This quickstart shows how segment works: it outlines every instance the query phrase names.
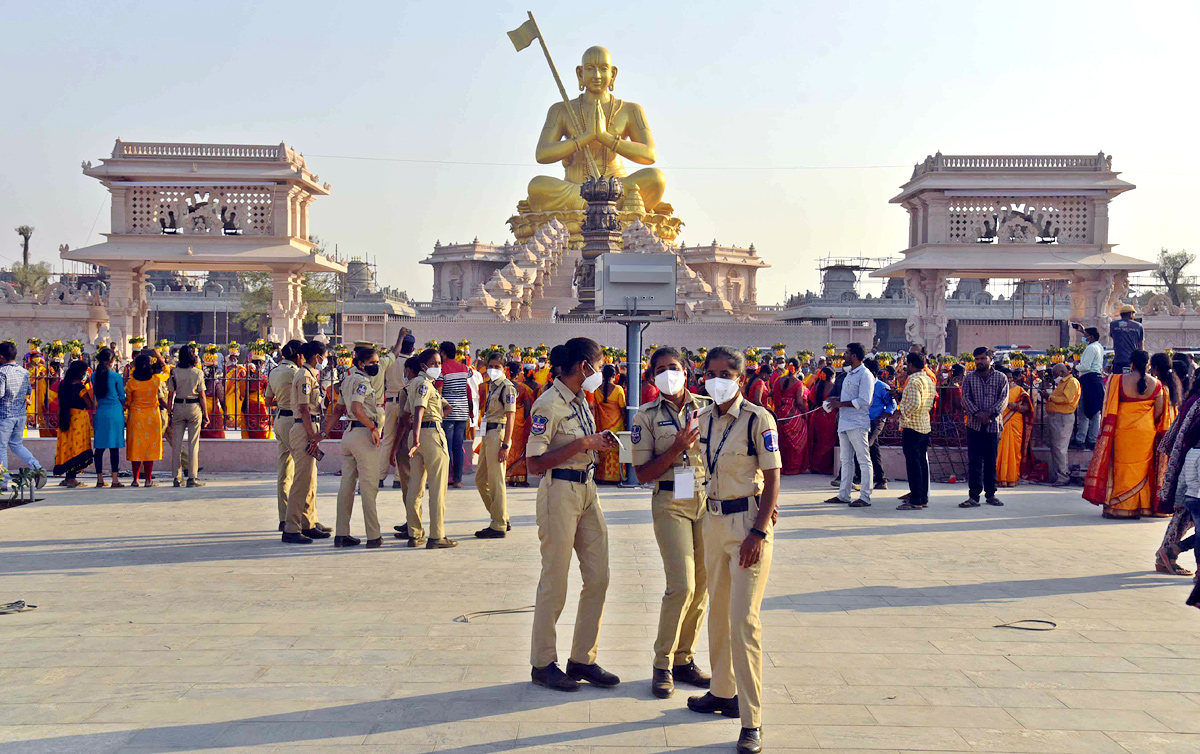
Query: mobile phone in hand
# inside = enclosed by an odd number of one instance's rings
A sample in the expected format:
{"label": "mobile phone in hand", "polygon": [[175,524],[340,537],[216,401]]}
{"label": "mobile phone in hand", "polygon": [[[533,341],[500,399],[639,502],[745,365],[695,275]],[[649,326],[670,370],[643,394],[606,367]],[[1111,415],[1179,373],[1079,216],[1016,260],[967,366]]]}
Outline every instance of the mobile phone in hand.
{"label": "mobile phone in hand", "polygon": [[602,434],[610,437],[619,447],[624,448],[623,444],[617,434],[616,434],[611,430],[604,430]]}

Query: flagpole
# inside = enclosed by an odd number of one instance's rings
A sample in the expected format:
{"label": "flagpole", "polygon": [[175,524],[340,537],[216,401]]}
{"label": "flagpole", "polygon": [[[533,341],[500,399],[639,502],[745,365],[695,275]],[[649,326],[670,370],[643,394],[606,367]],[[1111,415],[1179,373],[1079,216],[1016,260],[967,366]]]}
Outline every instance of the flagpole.
{"label": "flagpole", "polygon": [[[584,131],[577,120],[575,112],[555,65],[551,57],[539,27],[531,11],[527,11],[530,21],[534,27],[538,41],[546,59],[559,90],[573,131],[572,138],[576,137]],[[582,149],[593,177],[597,177],[601,175],[590,150],[585,145]]]}

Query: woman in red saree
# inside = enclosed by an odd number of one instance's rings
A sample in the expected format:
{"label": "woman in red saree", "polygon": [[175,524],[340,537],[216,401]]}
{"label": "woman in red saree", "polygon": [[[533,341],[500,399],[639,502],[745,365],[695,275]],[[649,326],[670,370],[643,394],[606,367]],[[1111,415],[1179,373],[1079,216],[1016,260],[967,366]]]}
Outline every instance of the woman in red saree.
{"label": "woman in red saree", "polygon": [[533,368],[528,369],[523,376],[521,363],[513,360],[508,366],[510,377],[517,390],[517,407],[514,417],[514,428],[507,460],[506,485],[528,487],[527,468],[525,453],[528,439],[530,435],[530,413],[535,397],[535,389],[539,387],[533,380]]}
{"label": "woman in red saree", "polygon": [[271,439],[271,415],[266,405],[265,394],[267,378],[262,355],[255,353],[246,371],[245,399],[245,417],[242,437],[250,439]]}
{"label": "woman in red saree", "polygon": [[[808,427],[811,437],[810,450],[810,471],[816,474],[831,474],[835,473],[834,462],[834,449],[838,445],[837,428],[837,412],[820,410],[809,416]],[[813,392],[812,406],[821,406],[834,388],[834,376],[831,368],[825,366],[817,374]]]}
{"label": "woman in red saree", "polygon": [[770,399],[770,389],[768,381],[761,373],[757,365],[751,365],[748,369],[746,386],[744,392],[745,398],[756,405],[771,408]]}
{"label": "woman in red saree", "polygon": [[[599,388],[590,395],[589,402],[591,403],[598,431],[610,430],[615,433],[625,431],[625,418],[626,398],[624,390],[615,383],[616,368],[611,365],[603,365],[603,382]],[[598,460],[595,476],[595,481],[615,484],[621,480],[621,466],[619,460],[619,447],[598,452]]]}
{"label": "woman in red saree", "polygon": [[201,439],[225,439],[223,400],[223,381],[216,378],[216,367],[206,367],[205,370],[207,374],[204,399],[206,403],[209,421],[201,428],[200,435]]}
{"label": "woman in red saree", "polygon": [[[780,376],[772,388],[772,399],[778,414],[777,419],[779,426],[782,463],[781,474],[788,475],[807,473],[810,465],[810,444],[808,422],[809,417],[797,416],[808,410],[810,393],[802,381],[795,376],[794,371],[788,371]],[[794,358],[792,362],[799,365]]]}
{"label": "woman in red saree", "polygon": [[1111,377],[1107,387],[1100,432],[1085,481],[1083,497],[1091,503],[1103,506],[1103,517],[1134,519],[1155,514],[1155,503],[1165,474],[1166,456],[1156,450],[1162,435],[1167,431],[1169,418],[1168,400],[1162,383],[1146,373],[1150,355],[1140,350],[1133,353],[1129,372]]}

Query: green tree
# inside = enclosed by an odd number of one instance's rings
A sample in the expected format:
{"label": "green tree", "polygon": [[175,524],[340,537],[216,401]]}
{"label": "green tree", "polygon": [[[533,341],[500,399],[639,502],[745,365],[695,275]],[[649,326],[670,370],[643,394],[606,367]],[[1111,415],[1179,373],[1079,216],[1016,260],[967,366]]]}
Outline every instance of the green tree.
{"label": "green tree", "polygon": [[[241,310],[234,317],[248,329],[255,330],[264,337],[270,324],[270,308],[273,296],[273,290],[269,273],[258,271],[238,273],[239,281],[244,289],[241,298]],[[316,322],[318,317],[334,311],[334,302],[339,282],[336,273],[302,273],[302,298],[307,306],[304,322]]]}
{"label": "green tree", "polygon": [[26,266],[30,265],[29,254],[29,247],[30,239],[35,229],[32,225],[21,225],[14,229],[21,236],[22,240],[21,244],[22,248],[22,263]]}
{"label": "green tree", "polygon": [[51,264],[44,262],[30,264],[14,263],[11,269],[15,279],[25,295],[36,295],[42,293],[48,285],[52,271]]}
{"label": "green tree", "polygon": [[1166,288],[1167,293],[1174,305],[1179,306],[1191,300],[1191,294],[1186,285],[1183,274],[1184,269],[1196,260],[1196,256],[1183,250],[1176,252],[1171,252],[1162,247],[1157,262],[1158,266],[1153,274],[1162,281]]}

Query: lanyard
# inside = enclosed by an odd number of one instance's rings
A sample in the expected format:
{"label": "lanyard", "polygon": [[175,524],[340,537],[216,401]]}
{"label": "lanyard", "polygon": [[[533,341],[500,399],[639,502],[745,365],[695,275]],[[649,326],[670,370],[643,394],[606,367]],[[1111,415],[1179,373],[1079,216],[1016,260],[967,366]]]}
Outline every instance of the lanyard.
{"label": "lanyard", "polygon": [[577,401],[572,400],[570,402],[573,415],[586,434],[595,434],[595,427],[591,420],[590,410],[581,411]]}
{"label": "lanyard", "polygon": [[[660,406],[660,413],[665,412],[677,432],[682,431],[672,404],[668,401],[664,399]],[[683,466],[689,465],[688,449],[686,447],[681,454],[683,462]],[[687,410],[687,404],[685,401],[684,409]]]}
{"label": "lanyard", "polygon": [[705,455],[706,463],[710,476],[715,476],[716,468],[723,447],[733,427],[736,423],[736,418],[732,420],[723,433],[716,451],[716,456],[717,462],[713,461],[709,454],[711,446],[712,427],[716,420],[717,416],[710,416],[710,420],[705,445]]}

